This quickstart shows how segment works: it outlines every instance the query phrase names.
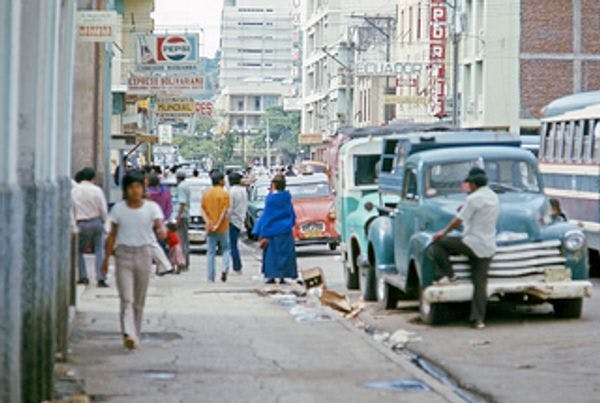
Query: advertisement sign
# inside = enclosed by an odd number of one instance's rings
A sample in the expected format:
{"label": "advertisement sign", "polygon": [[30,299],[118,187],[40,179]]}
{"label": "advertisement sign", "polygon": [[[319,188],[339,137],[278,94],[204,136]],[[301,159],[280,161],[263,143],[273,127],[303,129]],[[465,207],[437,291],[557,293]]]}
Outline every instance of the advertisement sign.
{"label": "advertisement sign", "polygon": [[171,144],[173,139],[173,128],[171,125],[167,124],[159,124],[158,127],[158,140],[160,144]]}
{"label": "advertisement sign", "polygon": [[430,22],[429,33],[430,37],[429,58],[431,65],[428,82],[429,92],[429,105],[430,113],[437,117],[443,117],[446,113],[445,107],[446,89],[446,70],[445,66],[446,58],[446,48],[448,36],[448,14],[445,1],[441,0],[432,0],[429,7],[430,17]]}
{"label": "advertisement sign", "polygon": [[156,112],[159,114],[167,113],[178,114],[191,114],[195,113],[195,104],[193,101],[189,102],[181,101],[158,101],[156,105]]}
{"label": "advertisement sign", "polygon": [[199,57],[198,56],[198,34],[182,34],[180,35],[140,35],[136,37],[136,67],[138,71],[147,71],[168,70],[177,71],[194,70],[198,68]]}
{"label": "advertisement sign", "polygon": [[196,114],[200,115],[201,116],[212,116],[213,110],[213,106],[212,102],[208,101],[199,101],[201,102],[196,102],[195,107]]}
{"label": "advertisement sign", "polygon": [[114,40],[115,28],[117,24],[117,13],[114,11],[77,11],[77,26],[78,40],[84,42],[111,42]]}
{"label": "advertisement sign", "polygon": [[302,145],[315,145],[322,144],[323,142],[323,135],[320,133],[300,133],[299,139],[299,143]]}
{"label": "advertisement sign", "polygon": [[426,68],[425,64],[413,62],[358,62],[356,65],[356,76],[388,76],[411,75],[417,75]]}
{"label": "advertisement sign", "polygon": [[145,76],[131,75],[128,79],[128,93],[145,94],[149,94],[161,92],[176,92],[193,94],[197,94],[204,91],[204,77],[200,75],[170,76]]}

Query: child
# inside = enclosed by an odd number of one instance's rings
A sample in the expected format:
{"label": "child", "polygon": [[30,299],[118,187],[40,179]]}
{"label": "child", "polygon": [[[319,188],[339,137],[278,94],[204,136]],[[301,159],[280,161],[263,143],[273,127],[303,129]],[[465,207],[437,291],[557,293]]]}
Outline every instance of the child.
{"label": "child", "polygon": [[553,223],[562,222],[566,222],[567,218],[561,208],[560,202],[557,198],[552,198],[548,200],[552,210],[551,217]]}
{"label": "child", "polygon": [[176,274],[179,274],[182,269],[186,266],[186,261],[184,256],[180,238],[177,233],[178,227],[175,222],[169,222],[167,225],[168,232],[166,241],[169,248],[169,258],[174,269]]}
{"label": "child", "polygon": [[152,247],[156,243],[155,232],[159,239],[164,239],[166,235],[163,226],[163,215],[161,209],[155,202],[144,199],[145,190],[144,175],[136,170],[126,173],[122,183],[124,200],[114,205],[110,213],[111,230],[106,242],[106,251],[102,269],[104,274],[108,273],[109,256],[115,253],[116,269],[116,280],[120,301],[120,320],[125,348],[134,349],[138,347],[141,339],[141,330],[142,316],[149,279],[152,260]]}

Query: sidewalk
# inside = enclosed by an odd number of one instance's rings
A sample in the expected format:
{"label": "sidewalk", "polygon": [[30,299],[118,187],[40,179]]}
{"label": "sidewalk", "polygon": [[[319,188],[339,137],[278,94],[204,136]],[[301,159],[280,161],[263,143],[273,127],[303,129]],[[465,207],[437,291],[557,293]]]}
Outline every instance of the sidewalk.
{"label": "sidewalk", "polygon": [[[70,371],[72,377],[82,379],[85,392],[96,400],[116,402],[379,402],[383,401],[424,402],[448,401],[434,391],[389,391],[365,387],[365,382],[401,379],[414,380],[416,375],[388,357],[371,342],[347,325],[337,320],[300,323],[272,297],[261,297],[253,291],[260,287],[258,262],[246,251],[244,276],[231,276],[227,283],[206,284],[205,255],[193,255],[191,271],[178,276],[173,275],[152,279],[147,300],[143,331],[144,339],[140,351],[128,352],[122,346],[118,325],[118,300],[113,276],[110,289],[87,288],[79,300],[78,315],[71,342],[72,352],[63,372]],[[428,386],[440,390],[432,381]]]}

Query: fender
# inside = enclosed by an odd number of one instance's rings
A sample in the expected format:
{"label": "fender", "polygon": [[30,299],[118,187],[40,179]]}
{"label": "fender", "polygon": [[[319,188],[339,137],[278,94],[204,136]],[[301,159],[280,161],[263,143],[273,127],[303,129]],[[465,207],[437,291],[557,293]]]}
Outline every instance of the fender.
{"label": "fender", "polygon": [[366,229],[369,248],[368,252],[369,264],[375,262],[376,264],[376,269],[392,273],[397,272],[394,260],[394,249],[393,226],[392,218],[388,216],[380,216],[372,220]]}
{"label": "fender", "polygon": [[[414,261],[418,276],[419,284],[422,288],[424,288],[432,283],[435,279],[435,277],[432,259],[428,252],[429,251],[428,247],[430,246],[433,234],[428,232],[418,232],[413,235],[410,240],[410,259]],[[408,265],[411,262],[407,262]]]}
{"label": "fender", "polygon": [[567,260],[567,267],[572,271],[572,279],[577,280],[584,280],[589,278],[589,266],[587,245],[580,250],[575,252],[571,252],[564,247],[565,234],[570,231],[583,231],[578,225],[568,222],[564,223],[559,223],[543,227],[540,232],[540,238],[543,240],[560,239],[563,244],[562,250],[564,255]]}

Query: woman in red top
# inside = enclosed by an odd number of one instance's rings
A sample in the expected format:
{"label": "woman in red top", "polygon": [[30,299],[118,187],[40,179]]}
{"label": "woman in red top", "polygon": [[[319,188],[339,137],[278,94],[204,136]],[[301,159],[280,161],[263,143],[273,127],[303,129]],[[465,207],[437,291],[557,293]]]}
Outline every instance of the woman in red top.
{"label": "woman in red top", "polygon": [[179,275],[181,268],[185,267],[186,261],[183,252],[179,235],[177,233],[177,224],[173,222],[168,222],[167,227],[168,231],[167,234],[166,242],[169,249],[169,258],[175,272]]}

